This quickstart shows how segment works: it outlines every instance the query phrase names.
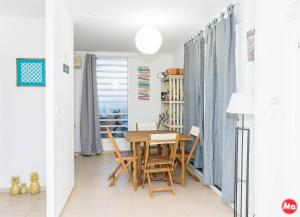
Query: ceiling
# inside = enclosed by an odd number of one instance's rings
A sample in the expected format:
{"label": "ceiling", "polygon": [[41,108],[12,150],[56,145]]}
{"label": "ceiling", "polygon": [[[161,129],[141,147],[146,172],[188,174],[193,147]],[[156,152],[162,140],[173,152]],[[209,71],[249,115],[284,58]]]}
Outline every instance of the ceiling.
{"label": "ceiling", "polygon": [[45,0],[0,0],[0,16],[6,16],[25,17],[44,17],[45,15]]}
{"label": "ceiling", "polygon": [[[79,17],[81,18],[76,18],[74,31],[75,43],[75,50],[82,51],[98,51],[121,52],[137,52],[134,39],[135,39],[135,35],[138,30],[145,25],[140,23],[130,22],[108,18],[87,18]],[[161,32],[163,41],[160,53],[167,53],[173,51],[180,46],[183,46],[184,41],[189,37],[200,30],[202,26],[198,24],[193,24],[177,23],[175,24],[172,23],[168,24],[163,24],[149,25],[154,26]]]}
{"label": "ceiling", "polygon": [[126,19],[130,18],[134,19],[142,17],[148,17],[157,21],[158,20],[165,19],[171,22],[178,22],[178,21],[197,24],[205,23],[213,19],[213,17],[218,15],[232,0],[67,0],[71,3],[69,5],[73,15],[78,16],[103,17],[119,18],[121,19],[126,18]]}
{"label": "ceiling", "polygon": [[207,23],[211,21],[214,17],[219,15],[222,10],[224,10],[231,0],[191,0],[187,1],[181,0],[111,0],[107,1],[101,0],[72,0],[72,4],[70,4],[70,10],[74,17],[75,25],[75,50],[94,51],[137,52],[134,42],[134,38],[137,31],[144,26],[153,26],[158,28],[162,35],[163,39],[163,43],[159,53],[165,53],[172,52],[186,41],[190,37],[199,31]]}
{"label": "ceiling", "polygon": [[[162,35],[163,39],[163,43],[159,52],[172,52],[186,41],[190,37],[196,33],[215,17],[221,13],[232,0],[134,0],[65,0],[74,19],[74,24],[75,50],[92,51],[104,51],[137,52],[134,42],[134,38],[137,31],[144,26],[153,26],[158,28]],[[0,16],[39,17],[45,17],[45,0],[0,0]]]}
{"label": "ceiling", "polygon": [[134,0],[111,0],[107,1],[101,0],[73,0],[70,9],[74,17],[75,25],[75,50],[94,51],[137,52],[134,41],[135,34],[142,26],[154,26],[161,32],[163,40],[162,46],[159,52],[164,53],[172,52],[180,46],[183,46],[184,42],[200,30],[207,23],[211,21],[214,17],[219,15],[222,10],[224,10],[231,0]]}

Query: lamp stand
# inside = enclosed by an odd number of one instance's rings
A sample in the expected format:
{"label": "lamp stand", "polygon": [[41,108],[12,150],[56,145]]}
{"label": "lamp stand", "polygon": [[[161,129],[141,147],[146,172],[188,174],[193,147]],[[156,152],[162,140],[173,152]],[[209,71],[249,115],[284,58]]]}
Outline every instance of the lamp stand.
{"label": "lamp stand", "polygon": [[[238,217],[238,206],[237,202],[238,198],[238,186],[240,186],[240,209],[239,216],[242,217],[248,217],[249,195],[249,157],[250,147],[249,149],[250,141],[250,129],[246,128],[244,128],[244,114],[242,114],[242,127],[236,127],[235,130],[235,177],[234,182],[235,180],[234,187],[234,217]],[[245,131],[247,134],[247,142],[246,153],[244,153],[244,135]],[[243,192],[244,188],[246,188],[246,194],[245,192],[246,201],[244,201]],[[241,132],[241,144],[239,148],[239,135]],[[244,166],[246,167],[246,173],[244,176]],[[245,202],[245,212],[243,212],[243,206]],[[246,160],[246,165],[244,165],[244,160],[245,158]],[[239,152],[241,153],[240,156],[240,160],[239,157]],[[240,169],[240,174],[239,175],[239,171]],[[240,164],[240,168],[239,167]]]}

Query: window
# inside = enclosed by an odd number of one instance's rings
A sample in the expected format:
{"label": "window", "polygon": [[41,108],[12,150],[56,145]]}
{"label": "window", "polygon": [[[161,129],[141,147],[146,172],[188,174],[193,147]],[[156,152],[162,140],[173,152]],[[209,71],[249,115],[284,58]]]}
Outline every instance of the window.
{"label": "window", "polygon": [[117,138],[123,138],[123,132],[128,130],[128,67],[127,69],[128,64],[127,59],[118,59],[98,58],[96,62],[97,84],[98,92],[99,110],[101,138],[107,138],[106,127],[109,127],[113,134]]}

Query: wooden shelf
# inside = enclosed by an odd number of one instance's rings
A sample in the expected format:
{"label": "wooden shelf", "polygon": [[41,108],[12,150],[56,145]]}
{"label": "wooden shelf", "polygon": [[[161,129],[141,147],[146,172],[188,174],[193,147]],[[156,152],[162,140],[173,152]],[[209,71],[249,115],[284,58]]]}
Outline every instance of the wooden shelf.
{"label": "wooden shelf", "polygon": [[181,125],[177,126],[179,125],[171,125],[164,123],[161,124],[169,128],[180,128],[180,129],[184,127]]}
{"label": "wooden shelf", "polygon": [[178,103],[183,104],[185,102],[183,101],[162,101],[160,102],[168,104],[171,103]]}
{"label": "wooden shelf", "polygon": [[164,78],[160,80],[163,82],[168,81],[169,81],[170,78],[176,78],[183,79],[183,75],[169,75]]}
{"label": "wooden shelf", "polygon": [[[162,93],[166,93],[166,95],[161,98],[166,99],[177,99],[175,100],[161,101],[161,114],[164,114],[165,122],[161,124],[163,130],[175,130],[178,132],[182,132],[183,128],[183,110],[184,98],[183,83],[183,79],[184,79],[182,75],[175,75],[173,76],[167,76],[166,78],[162,79],[161,78],[162,86]],[[172,125],[168,124],[170,123],[174,123]]]}

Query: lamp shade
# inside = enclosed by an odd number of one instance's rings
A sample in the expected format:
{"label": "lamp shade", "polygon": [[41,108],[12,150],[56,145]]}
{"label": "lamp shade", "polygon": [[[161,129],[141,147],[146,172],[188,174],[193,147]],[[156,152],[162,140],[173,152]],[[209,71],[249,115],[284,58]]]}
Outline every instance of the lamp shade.
{"label": "lamp shade", "polygon": [[135,39],[136,46],[139,51],[145,54],[153,54],[159,50],[161,46],[162,42],[162,37],[160,33],[156,28],[150,27],[142,27],[137,33]]}
{"label": "lamp shade", "polygon": [[251,94],[245,93],[233,93],[230,100],[229,104],[226,111],[227,113],[238,114],[254,114],[254,108],[253,97]]}

